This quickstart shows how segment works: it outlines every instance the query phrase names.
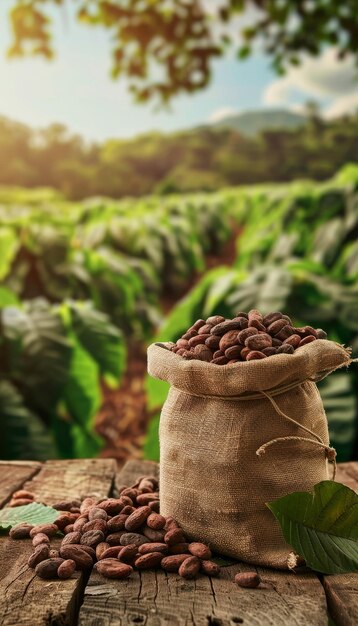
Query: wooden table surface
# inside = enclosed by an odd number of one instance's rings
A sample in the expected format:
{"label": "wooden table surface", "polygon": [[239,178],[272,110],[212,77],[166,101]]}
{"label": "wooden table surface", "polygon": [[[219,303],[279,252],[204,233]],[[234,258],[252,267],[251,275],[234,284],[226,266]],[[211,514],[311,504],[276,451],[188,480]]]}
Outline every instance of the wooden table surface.
{"label": "wooden table surface", "polygon": [[[137,571],[127,580],[108,580],[95,573],[76,573],[74,578],[62,581],[45,581],[37,578],[26,563],[32,549],[30,540],[11,541],[5,534],[0,536],[0,626],[76,625],[87,626],[126,626],[138,624],[145,626],[234,626],[239,623],[248,626],[321,626],[325,625],[358,626],[358,574],[337,575],[317,577],[313,572],[287,573],[253,566],[238,562],[223,568],[219,578],[199,577],[194,581],[184,580],[175,574],[168,574],[163,571]],[[120,485],[133,483],[139,475],[159,473],[157,463],[129,461],[121,471],[117,472],[115,461],[107,459],[83,460],[49,461],[43,464],[35,462],[0,462],[0,507],[5,506],[13,492],[22,487],[35,493],[38,499],[50,504],[63,499],[77,498],[85,494],[112,495]],[[263,589],[241,589],[231,582],[236,572],[257,570],[265,584]],[[346,463],[338,466],[337,480],[358,490],[358,463]]]}

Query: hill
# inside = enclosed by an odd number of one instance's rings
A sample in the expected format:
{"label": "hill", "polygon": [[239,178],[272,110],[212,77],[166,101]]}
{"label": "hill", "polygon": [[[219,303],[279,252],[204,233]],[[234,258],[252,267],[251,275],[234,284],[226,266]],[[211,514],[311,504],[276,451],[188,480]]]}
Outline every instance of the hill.
{"label": "hill", "polygon": [[211,124],[210,128],[227,129],[235,130],[244,136],[249,137],[254,137],[263,131],[280,129],[283,130],[296,129],[304,126],[307,120],[305,116],[283,109],[276,109],[274,110],[266,110],[248,111],[229,116]]}

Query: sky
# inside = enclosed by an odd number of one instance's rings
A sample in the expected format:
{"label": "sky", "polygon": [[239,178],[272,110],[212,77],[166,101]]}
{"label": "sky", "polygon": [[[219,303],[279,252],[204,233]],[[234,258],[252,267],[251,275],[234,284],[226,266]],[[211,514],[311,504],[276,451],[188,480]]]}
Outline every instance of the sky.
{"label": "sky", "polygon": [[266,108],[288,108],[299,112],[307,100],[316,99],[326,117],[333,117],[358,108],[358,93],[353,60],[349,58],[337,63],[334,49],[327,49],[319,59],[305,59],[300,67],[291,69],[284,77],[277,77],[271,69],[269,58],[257,53],[247,61],[239,62],[231,58],[215,61],[212,82],[208,89],[194,95],[181,95],[174,100],[169,110],[155,111],[152,104],[139,105],[133,103],[124,81],[113,81],[110,77],[110,45],[109,34],[101,30],[79,25],[70,19],[66,23],[59,18],[55,24],[55,39],[56,57],[54,61],[47,61],[41,58],[29,58],[17,60],[6,60],[6,49],[10,40],[10,32],[7,14],[9,2],[0,5],[0,114],[37,128],[43,127],[55,122],[62,122],[73,132],[79,133],[89,140],[101,141],[112,137],[125,138],[153,130],[173,131],[220,119],[241,111]]}

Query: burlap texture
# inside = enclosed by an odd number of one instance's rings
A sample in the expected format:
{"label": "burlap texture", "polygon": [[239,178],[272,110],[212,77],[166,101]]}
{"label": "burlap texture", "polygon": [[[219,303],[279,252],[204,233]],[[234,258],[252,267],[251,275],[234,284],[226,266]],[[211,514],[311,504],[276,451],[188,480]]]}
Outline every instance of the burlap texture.
{"label": "burlap texture", "polygon": [[254,564],[287,569],[287,558],[292,549],[284,540],[278,523],[265,503],[292,492],[312,490],[315,484],[328,478],[328,465],[324,448],[302,440],[280,441],[270,446],[261,457],[255,453],[261,446],[272,439],[288,436],[313,438],[303,430],[278,414],[267,398],[233,400],[229,398],[262,391],[271,391],[294,382],[302,383],[273,397],[283,412],[318,435],[325,445],[329,445],[327,422],[321,399],[316,384],[308,379],[319,379],[327,373],[350,362],[349,351],[332,341],[320,340],[302,347],[292,355],[281,354],[267,359],[219,366],[197,360],[185,360],[167,349],[170,344],[152,344],[148,351],[148,370],[151,375],[170,383],[171,387],[162,411],[160,423],[160,476],[161,514],[173,515],[190,537],[207,542],[216,552]]}

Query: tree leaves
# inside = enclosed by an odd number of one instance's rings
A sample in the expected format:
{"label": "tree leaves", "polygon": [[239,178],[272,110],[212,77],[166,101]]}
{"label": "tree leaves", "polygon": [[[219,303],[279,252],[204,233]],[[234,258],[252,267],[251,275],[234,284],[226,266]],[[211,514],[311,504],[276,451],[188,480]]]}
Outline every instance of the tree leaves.
{"label": "tree leaves", "polygon": [[35,502],[24,506],[5,508],[0,511],[0,529],[8,529],[22,522],[26,522],[30,524],[35,525],[54,522],[59,517],[59,512],[51,507]]}
{"label": "tree leaves", "polygon": [[323,481],[314,486],[314,493],[301,492],[293,493],[266,504],[275,516],[280,524],[286,541],[305,559],[308,566],[317,571],[327,574],[344,573],[358,570],[358,495],[352,490],[344,485],[330,481]]}
{"label": "tree leaves", "polygon": [[[284,0],[280,2],[257,3],[260,10],[250,12],[250,28],[244,27],[237,33],[233,22],[237,16],[252,6],[248,1],[230,2],[213,7],[204,2],[181,2],[177,0],[132,2],[120,3],[114,0],[90,2],[82,0],[77,7],[77,19],[84,24],[107,28],[111,33],[113,42],[111,75],[115,78],[122,76],[127,78],[129,90],[137,102],[145,102],[156,97],[162,104],[170,101],[174,96],[183,92],[192,93],[202,89],[209,83],[214,60],[225,53],[231,43],[237,51],[237,57],[243,60],[249,56],[257,39],[263,44],[266,52],[271,58],[273,69],[282,74],[287,66],[299,64],[303,53],[316,56],[327,44],[335,45],[339,59],[350,53],[356,56],[354,4],[325,2],[313,9]],[[52,41],[46,9],[51,0],[19,2],[13,0],[10,16],[13,38],[8,54],[14,57],[29,53],[51,58],[53,54]],[[62,0],[57,0],[57,5],[62,5]]]}

